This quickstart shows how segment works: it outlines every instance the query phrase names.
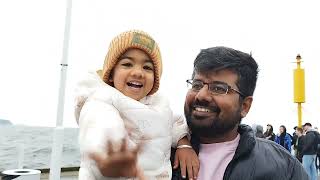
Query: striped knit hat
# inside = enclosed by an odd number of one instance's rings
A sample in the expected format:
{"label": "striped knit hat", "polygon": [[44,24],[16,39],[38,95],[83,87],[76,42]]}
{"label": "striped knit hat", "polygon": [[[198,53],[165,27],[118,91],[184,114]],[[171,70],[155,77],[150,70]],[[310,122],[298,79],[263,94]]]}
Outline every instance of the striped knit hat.
{"label": "striped knit hat", "polygon": [[109,49],[104,62],[103,70],[98,72],[101,77],[102,77],[103,81],[110,85],[114,85],[110,81],[110,74],[112,70],[117,63],[120,56],[125,53],[128,49],[135,48],[139,49],[143,51],[148,54],[152,61],[154,66],[154,84],[151,90],[148,95],[154,94],[158,90],[160,82],[160,78],[162,73],[162,61],[160,51],[158,46],[151,36],[146,33],[142,31],[136,30],[132,30],[120,34],[113,39],[109,46]]}

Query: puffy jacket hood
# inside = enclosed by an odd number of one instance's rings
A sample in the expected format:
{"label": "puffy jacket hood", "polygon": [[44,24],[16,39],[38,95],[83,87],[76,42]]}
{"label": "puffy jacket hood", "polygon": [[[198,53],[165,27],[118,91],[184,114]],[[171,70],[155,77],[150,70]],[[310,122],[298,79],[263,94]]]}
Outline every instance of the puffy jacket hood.
{"label": "puffy jacket hood", "polygon": [[78,82],[75,89],[75,116],[77,123],[78,123],[81,110],[84,104],[88,98],[89,97],[100,87],[106,86],[106,82],[105,84],[100,77],[96,72],[90,71],[85,78]]}

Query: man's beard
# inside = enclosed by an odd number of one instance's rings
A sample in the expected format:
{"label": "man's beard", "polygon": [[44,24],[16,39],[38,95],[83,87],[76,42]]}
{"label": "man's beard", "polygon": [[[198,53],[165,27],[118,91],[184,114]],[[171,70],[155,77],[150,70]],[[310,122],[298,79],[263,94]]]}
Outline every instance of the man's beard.
{"label": "man's beard", "polygon": [[188,125],[193,134],[199,137],[213,138],[222,137],[227,133],[236,127],[241,121],[241,116],[240,109],[239,109],[232,115],[226,119],[221,119],[218,115],[215,117],[211,117],[213,118],[209,120],[212,122],[210,125],[199,125],[194,123],[194,121],[202,121],[198,119],[193,119],[192,114],[191,116],[192,111],[192,107],[190,107],[188,113],[186,109],[185,110],[185,114],[187,122]]}

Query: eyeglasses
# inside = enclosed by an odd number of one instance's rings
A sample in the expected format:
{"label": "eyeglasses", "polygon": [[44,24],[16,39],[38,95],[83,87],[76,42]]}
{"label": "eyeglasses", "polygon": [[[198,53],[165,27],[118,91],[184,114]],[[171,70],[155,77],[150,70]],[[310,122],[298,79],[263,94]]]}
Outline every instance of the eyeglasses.
{"label": "eyeglasses", "polygon": [[186,81],[188,85],[193,91],[197,92],[201,90],[204,86],[204,85],[208,85],[208,90],[212,93],[210,94],[217,95],[224,95],[228,93],[230,89],[238,93],[240,96],[245,97],[243,93],[240,92],[240,91],[233,88],[229,85],[225,83],[221,82],[219,82],[205,83],[199,80],[194,80],[190,79]]}

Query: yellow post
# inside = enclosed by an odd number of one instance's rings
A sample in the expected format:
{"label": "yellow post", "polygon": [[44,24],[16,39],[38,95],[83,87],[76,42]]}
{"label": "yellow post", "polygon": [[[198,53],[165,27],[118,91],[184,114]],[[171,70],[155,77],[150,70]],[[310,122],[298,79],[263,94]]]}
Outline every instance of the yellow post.
{"label": "yellow post", "polygon": [[298,127],[302,127],[302,107],[301,104],[303,103],[298,103]]}
{"label": "yellow post", "polygon": [[301,63],[301,56],[298,54],[296,58],[297,68],[298,69],[294,69],[294,103],[297,103],[298,105],[298,127],[301,127],[302,125],[302,103],[306,102],[305,101],[305,80],[304,69],[301,69],[300,65]]}

